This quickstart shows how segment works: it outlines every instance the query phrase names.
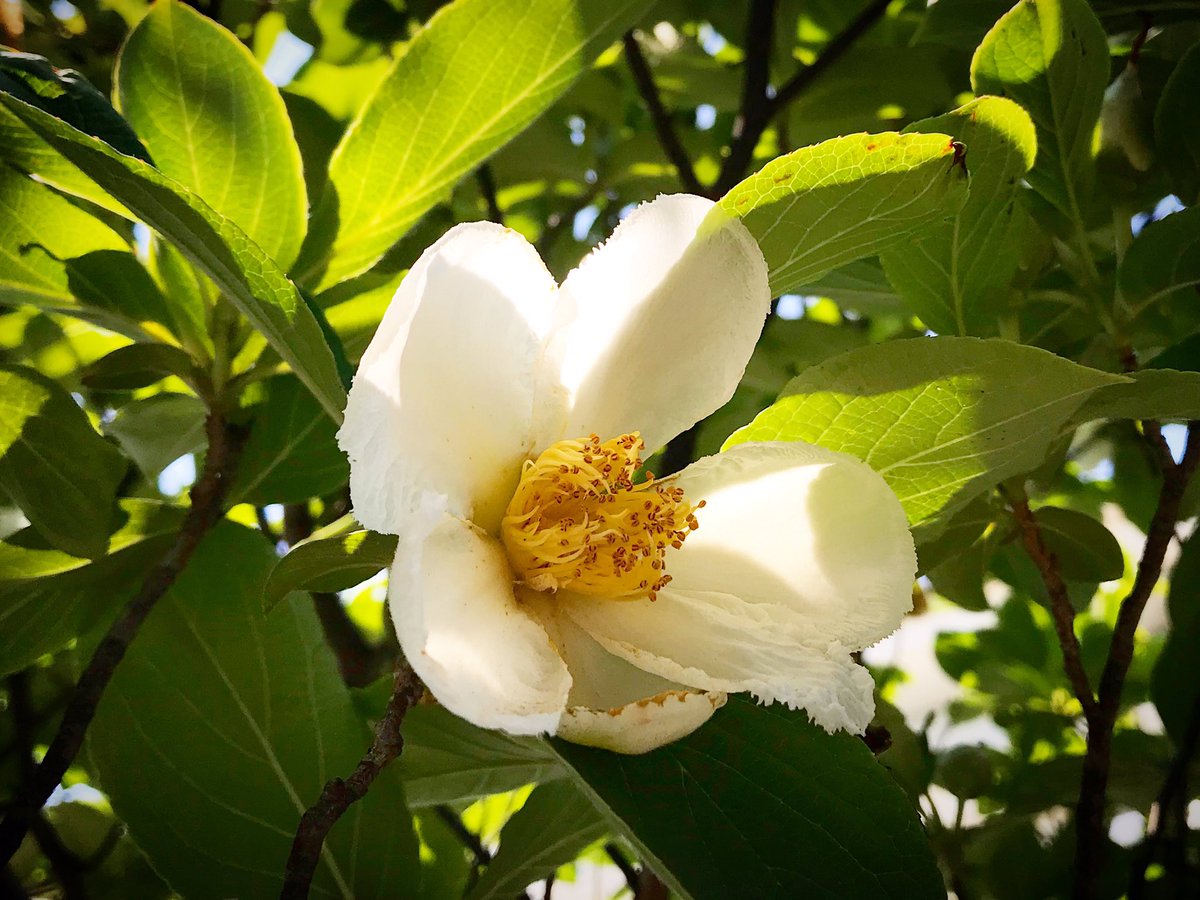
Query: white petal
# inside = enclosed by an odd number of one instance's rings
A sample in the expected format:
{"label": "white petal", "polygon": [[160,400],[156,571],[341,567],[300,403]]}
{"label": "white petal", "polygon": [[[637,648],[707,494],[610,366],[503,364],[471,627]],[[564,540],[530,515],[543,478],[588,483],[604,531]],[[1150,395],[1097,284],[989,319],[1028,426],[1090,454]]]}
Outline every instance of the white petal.
{"label": "white petal", "polygon": [[559,723],[557,735],[571,742],[631,755],[646,753],[686,736],[706,722],[726,701],[725,693],[676,690],[633,702],[620,707],[603,710],[585,707],[569,707]]}
{"label": "white petal", "polygon": [[494,528],[519,476],[520,463],[532,446],[535,377],[551,321],[556,285],[535,250],[517,232],[489,223],[458,224],[423,254],[402,282],[360,364],[349,399],[339,441],[351,461],[351,489],[356,517],[363,525],[380,532],[399,533],[407,517],[428,501],[428,494],[440,496],[446,511]]}
{"label": "white petal", "polygon": [[445,516],[423,537],[408,534],[401,540],[391,572],[389,602],[399,641],[408,661],[434,695],[451,712],[481,727],[502,729],[514,734],[554,733],[567,701],[571,678],[543,627],[515,601],[512,574],[500,543],[463,521]]}
{"label": "white petal", "polygon": [[728,401],[739,381],[770,308],[766,265],[755,241],[738,221],[710,219],[699,236],[696,230],[714,204],[704,198],[674,194],[640,206],[563,283],[548,358],[549,365],[558,365],[561,384],[574,401],[559,428],[541,436],[542,442],[597,433],[604,438],[639,430],[649,449],[654,449]]}
{"label": "white petal", "polygon": [[770,611],[774,619],[791,622],[795,631],[819,647],[837,643],[854,650],[867,647],[893,632],[910,609],[916,560],[905,513],[885,481],[858,458],[804,443],[742,444],[689,466],[675,480],[692,503],[704,498],[706,506],[697,513],[700,528],[689,535],[680,551],[668,551],[665,562],[673,587],[685,591],[712,591],[731,594]]}
{"label": "white petal", "polygon": [[558,728],[558,736],[576,743],[628,754],[644,753],[686,736],[708,720],[727,700],[723,692],[695,691],[640,669],[607,651],[569,618],[560,614],[556,601],[528,593],[521,600],[542,621],[571,673],[572,683],[567,708]]}
{"label": "white petal", "polygon": [[763,613],[762,608],[726,594],[677,591],[669,587],[659,594],[657,600],[619,601],[559,593],[565,612],[606,649],[645,670],[680,683],[707,690],[729,692],[748,691],[763,701],[781,701],[792,707],[805,709],[813,721],[828,730],[863,731],[873,715],[873,683],[869,673],[853,662],[845,648],[831,647],[824,651],[801,642],[784,624]]}

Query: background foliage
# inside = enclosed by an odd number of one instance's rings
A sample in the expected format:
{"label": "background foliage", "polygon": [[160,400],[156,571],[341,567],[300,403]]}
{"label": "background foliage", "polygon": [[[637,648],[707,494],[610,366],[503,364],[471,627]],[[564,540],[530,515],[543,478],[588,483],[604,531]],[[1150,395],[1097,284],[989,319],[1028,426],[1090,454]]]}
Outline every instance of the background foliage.
{"label": "background foliage", "polygon": [[[300,816],[402,716],[403,751],[334,826],[315,864],[311,894],[364,897],[618,896],[1188,897],[1200,895],[1200,539],[1189,537],[1200,509],[1200,436],[1184,424],[1200,415],[1200,7],[1192,3],[1101,0],[859,0],[455,0],[209,0],[0,0],[0,215],[0,786],[6,809],[4,891],[15,896],[258,897],[279,894]],[[638,202],[682,189],[717,199],[761,240],[777,302],[741,385],[730,403],[664,449],[658,471],[745,440],[806,440],[860,456],[887,479],[907,511],[921,558],[914,612],[897,636],[864,654],[879,686],[877,720],[865,738],[824,734],[800,714],[735,699],[694,736],[640,758],[481,731],[392,687],[395,644],[383,604],[394,539],[362,531],[350,518],[346,462],[333,441],[349,375],[414,257],[453,223],[490,217],[526,234],[560,278]]]}

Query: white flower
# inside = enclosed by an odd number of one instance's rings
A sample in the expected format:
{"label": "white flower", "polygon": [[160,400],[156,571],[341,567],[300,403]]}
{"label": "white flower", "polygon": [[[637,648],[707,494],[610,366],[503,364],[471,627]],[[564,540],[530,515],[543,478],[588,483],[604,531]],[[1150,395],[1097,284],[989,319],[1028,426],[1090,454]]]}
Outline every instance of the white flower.
{"label": "white flower", "polygon": [[903,510],[883,480],[858,459],[800,443],[743,444],[647,486],[629,483],[640,444],[655,449],[728,401],[740,379],[770,307],[766,265],[750,233],[697,196],[664,196],[639,208],[559,286],[524,237],[490,222],[458,225],[425,252],[403,281],[359,367],[338,440],[350,459],[355,516],[368,528],[401,536],[390,578],[390,604],[399,640],[412,666],[444,706],[477,725],[522,734],[550,732],[578,742],[631,753],[645,752],[695,730],[736,690],[803,709],[825,729],[863,730],[873,714],[872,679],[849,655],[893,632],[910,606],[915,560]]}

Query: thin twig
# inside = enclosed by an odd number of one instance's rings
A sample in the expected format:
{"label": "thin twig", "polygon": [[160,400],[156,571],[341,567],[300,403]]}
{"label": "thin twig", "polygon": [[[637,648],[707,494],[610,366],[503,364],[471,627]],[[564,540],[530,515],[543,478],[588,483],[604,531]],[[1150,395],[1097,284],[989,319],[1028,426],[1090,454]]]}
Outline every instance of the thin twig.
{"label": "thin twig", "polygon": [[475,174],[476,180],[486,204],[489,220],[499,224],[504,224],[504,215],[498,203],[496,182],[490,166],[485,163],[477,168]]}
{"label": "thin twig", "polygon": [[446,805],[440,804],[434,807],[434,812],[465,848],[469,850],[475,859],[474,866],[481,867],[488,865],[492,859],[492,854],[484,845],[480,837],[465,826],[460,817],[453,809]]}
{"label": "thin twig", "polygon": [[151,570],[137,594],[128,602],[95,650],[76,686],[57,732],[35,772],[0,825],[0,864],[7,862],[17,850],[35,815],[59,783],[78,753],[101,698],[115,671],[146,618],[184,569],[204,536],[221,519],[224,501],[244,436],[242,430],[227,423],[217,411],[211,411],[207,419],[208,449],[203,470],[191,493],[191,504],[173,544],[161,561]]}
{"label": "thin twig", "polygon": [[1100,681],[1097,711],[1089,717],[1087,747],[1076,814],[1076,840],[1074,897],[1078,900],[1090,900],[1097,895],[1097,882],[1105,845],[1104,814],[1111,759],[1112,738],[1126,675],[1133,657],[1136,630],[1147,602],[1160,576],[1166,551],[1175,535],[1180,506],[1185,490],[1200,461],[1200,423],[1192,422],[1189,426],[1185,450],[1181,461],[1165,469],[1157,506],[1151,521],[1132,589],[1120,606],[1106,663]]}
{"label": "thin twig", "polygon": [[826,44],[820,56],[809,66],[797,72],[779,88],[772,102],[775,110],[787,105],[806,91],[830,66],[836,62],[873,26],[881,19],[890,4],[890,0],[875,0],[860,12],[858,16]]}
{"label": "thin twig", "polygon": [[640,880],[640,876],[637,870],[630,862],[618,845],[611,841],[604,844],[604,851],[621,872],[630,891],[636,894]]}
{"label": "thin twig", "polygon": [[670,162],[674,165],[681,183],[689,193],[704,195],[705,191],[698,179],[691,161],[681,143],[655,84],[652,73],[634,34],[631,30],[623,35],[623,42],[627,63],[635,84],[650,114],[659,144]]}
{"label": "thin twig", "polygon": [[1064,667],[1075,694],[1089,720],[1096,710],[1096,699],[1082,661],[1079,641],[1074,630],[1075,611],[1072,605],[1055,556],[1045,545],[1039,525],[1021,489],[1003,490],[1018,524],[1023,545],[1028,555],[1038,569],[1050,599],[1051,612],[1064,661]]}
{"label": "thin twig", "polygon": [[352,804],[362,799],[380,772],[401,753],[403,746],[401,726],[406,713],[420,698],[422,689],[419,681],[406,662],[400,659],[396,667],[393,691],[383,715],[377,723],[373,743],[353,772],[346,778],[335,777],[326,783],[317,801],[301,817],[286,865],[284,884],[280,896],[281,900],[300,900],[307,897],[328,833]]}

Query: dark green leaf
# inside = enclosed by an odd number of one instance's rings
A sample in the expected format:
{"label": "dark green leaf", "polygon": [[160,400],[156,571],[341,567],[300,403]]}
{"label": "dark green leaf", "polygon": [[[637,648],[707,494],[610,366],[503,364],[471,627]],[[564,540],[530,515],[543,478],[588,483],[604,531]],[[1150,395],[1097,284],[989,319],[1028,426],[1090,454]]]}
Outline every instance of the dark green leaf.
{"label": "dark green leaf", "polygon": [[1104,582],[1120,578],[1124,570],[1124,558],[1119,542],[1103,524],[1090,516],[1073,510],[1054,507],[1042,507],[1036,510],[1036,515],[1046,546],[1057,558],[1063,578],[1069,581],[1090,582]]}
{"label": "dark green leaf", "polygon": [[54,549],[32,528],[18,532],[0,544],[0,652],[0,671],[7,673],[25,668],[44,654],[57,651],[74,638],[113,615],[140,585],[147,570],[165,553],[184,516],[180,508],[150,501],[127,499],[120,502],[120,525],[109,539],[104,555],[95,562]]}
{"label": "dark green leaf", "polygon": [[85,414],[59,385],[28,368],[2,365],[0,375],[0,484],[37,530],[55,547],[77,556],[94,557],[103,553],[114,525],[116,492],[127,466],[115,448],[97,434]]}
{"label": "dark green leaf", "polygon": [[1200,418],[1200,372],[1149,368],[1131,374],[1125,383],[1105,385],[1085,401],[1073,417],[1073,421],[1078,423],[1099,419],[1187,419]]}
{"label": "dark green leaf", "polygon": [[419,706],[409,712],[404,723],[405,750],[397,763],[410,803],[417,808],[474,799],[490,794],[511,790],[533,782],[542,782],[563,776],[562,765],[544,741],[480,729],[436,706]]}
{"label": "dark green leaf", "polygon": [[264,383],[265,398],[255,409],[249,438],[241,455],[237,476],[230,492],[231,498],[260,505],[275,503],[299,502],[313,496],[321,496],[344,484],[348,476],[348,462],[335,441],[336,425],[325,415],[312,395],[294,377],[278,376]]}
{"label": "dark green leaf", "polygon": [[199,451],[206,446],[205,422],[206,408],[201,401],[190,395],[171,393],[161,393],[133,401],[121,407],[113,420],[106,427],[106,432],[114,437],[128,456],[133,459],[148,480],[155,481],[165,467],[183,455]]}
{"label": "dark green leaf", "polygon": [[1194,207],[1170,215],[1145,227],[1129,247],[1122,259],[1118,275],[1120,288],[1125,302],[1131,306],[1134,315],[1177,291],[1200,284],[1200,207]]}
{"label": "dark green leaf", "polygon": [[1154,669],[1151,682],[1151,695],[1168,734],[1177,747],[1181,745],[1191,723],[1200,716],[1200,658],[1195,651],[1200,643],[1200,604],[1195,603],[1200,587],[1200,541],[1194,535],[1184,545],[1174,571],[1168,597],[1168,610],[1171,622],[1171,629]]}
{"label": "dark green leaf", "polygon": [[844,733],[830,735],[808,722],[806,715],[736,697],[706,725],[688,737],[643,756],[625,756],[555,741],[554,746],[593,801],[645,854],[646,863],[683,897],[704,898],[885,897],[942,898],[946,891],[916,813],[904,794],[858,738]]}
{"label": "dark green leaf", "polygon": [[263,607],[268,611],[293,591],[335,592],[351,588],[390,566],[394,558],[397,539],[395,535],[383,535],[364,530],[355,530],[332,537],[323,538],[315,536],[298,544],[273,568],[264,588]]}
{"label": "dark green leaf", "polygon": [[[271,548],[254,533],[226,522],[207,537],[180,578],[152,612],[107,689],[89,733],[89,753],[112,805],[159,872],[181,894],[197,898],[277,896],[298,817],[316,800],[327,778],[351,773],[368,744],[369,734],[357,717],[307,597],[297,596],[271,618],[262,618],[258,597],[274,557]],[[390,898],[419,879],[416,847],[400,781],[387,770],[336,825],[325,847],[313,886],[314,895]]]}
{"label": "dark green leaf", "polygon": [[528,884],[546,877],[571,861],[590,844],[602,837],[609,829],[608,824],[571,780],[560,780],[538,786],[502,829],[499,850],[488,865],[476,886],[467,896],[471,900],[509,899],[520,895]]}
{"label": "dark green leaf", "polygon": [[1196,44],[1178,62],[1159,99],[1154,118],[1155,139],[1162,162],[1170,175],[1173,189],[1189,207],[1200,200],[1200,108],[1197,104],[1200,99],[1200,44]]}
{"label": "dark green leaf", "polygon": [[131,390],[148,386],[171,376],[177,376],[192,384],[202,383],[203,375],[186,352],[170,344],[134,344],[119,348],[87,366],[80,377],[84,386],[94,390],[111,391]]}

